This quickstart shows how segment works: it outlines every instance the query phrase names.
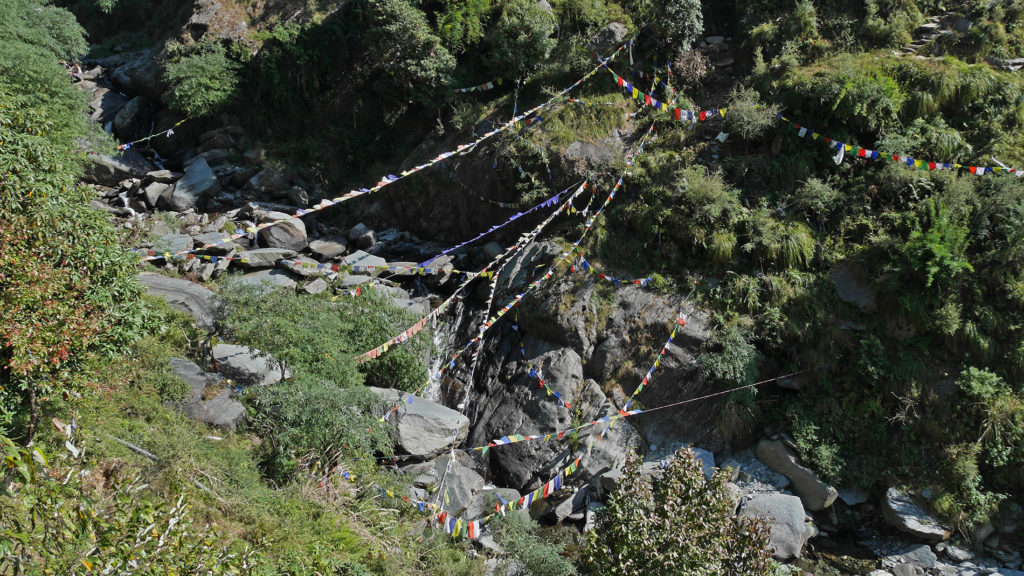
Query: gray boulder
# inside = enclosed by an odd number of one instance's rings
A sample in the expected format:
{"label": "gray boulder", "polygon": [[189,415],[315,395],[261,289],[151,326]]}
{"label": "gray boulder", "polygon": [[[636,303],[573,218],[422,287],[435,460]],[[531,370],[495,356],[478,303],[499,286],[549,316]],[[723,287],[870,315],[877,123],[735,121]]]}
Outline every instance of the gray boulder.
{"label": "gray boulder", "polygon": [[602,56],[608,56],[608,52],[617,48],[625,42],[629,32],[627,28],[624,24],[617,22],[612,22],[607,25],[594,36],[590,41],[590,45]]}
{"label": "gray boulder", "polygon": [[[446,492],[450,502],[444,507],[449,514],[457,516],[466,516],[470,506],[476,506],[477,495],[484,491],[485,483],[483,477],[473,469],[473,462],[469,455],[461,451],[455,451],[453,461],[451,454],[445,454],[432,461],[408,466],[405,470],[406,474],[434,476],[441,492],[435,495],[431,501],[443,501]],[[440,485],[443,477],[443,486]]]}
{"label": "gray boulder", "polygon": [[819,511],[831,506],[838,496],[838,490],[817,478],[813,472],[798,463],[796,455],[780,440],[765,440],[760,441],[756,449],[757,458],[770,467],[790,479],[792,488],[808,510]]}
{"label": "gray boulder", "polygon": [[136,151],[129,148],[115,156],[110,156],[99,154],[90,154],[84,168],[83,179],[88,182],[105,186],[116,188],[122,180],[133,178],[142,178],[147,173],[155,169],[155,165]]}
{"label": "gray boulder", "polygon": [[508,488],[499,488],[486,488],[474,496],[467,508],[466,514],[466,518],[471,519],[476,519],[491,513],[495,511],[495,505],[501,503],[501,499],[507,502],[517,501],[521,495],[518,491]]}
{"label": "gray boulder", "polygon": [[845,302],[856,305],[864,312],[873,312],[876,308],[876,295],[874,289],[861,278],[852,265],[845,263],[837,267],[833,274],[833,281],[838,296]]}
{"label": "gray boulder", "polygon": [[155,209],[158,205],[161,196],[168,192],[171,187],[169,184],[158,182],[153,182],[144,187],[142,194],[144,202],[149,209]]}
{"label": "gray boulder", "polygon": [[805,522],[805,511],[798,497],[781,494],[757,495],[742,505],[739,514],[744,517],[761,518],[770,524],[770,540],[774,557],[779,560],[788,560],[801,557],[803,547],[807,541],[815,532],[813,526]]}
{"label": "gray boulder", "polygon": [[154,104],[142,96],[136,96],[120,109],[113,120],[112,127],[113,132],[123,141],[131,141],[145,136],[149,134],[156,108]]}
{"label": "gray boulder", "polygon": [[168,252],[173,254],[189,250],[193,247],[193,241],[190,235],[184,234],[175,234],[173,233],[155,238],[152,249],[159,253],[163,253]]}
{"label": "gray boulder", "polygon": [[195,236],[194,240],[196,248],[206,254],[221,256],[228,255],[233,251],[239,249],[238,245],[231,241],[223,242],[229,235],[221,232],[207,232]]}
{"label": "gray boulder", "polygon": [[[185,380],[190,388],[183,399],[167,403],[170,407],[183,413],[191,419],[232,431],[244,420],[245,408],[240,402],[231,398],[229,389],[218,375],[203,372],[199,366],[189,361],[177,358],[170,358],[170,367],[175,375]],[[212,396],[208,401],[203,399]]]}
{"label": "gray boulder", "polygon": [[287,187],[287,179],[279,172],[273,168],[267,167],[262,170],[255,175],[248,181],[247,188],[266,197],[273,196],[277,196],[281,191]]}
{"label": "gray boulder", "polygon": [[164,169],[148,172],[145,176],[144,183],[149,183],[156,182],[166,184],[171,184],[181,178],[183,174],[178,172],[176,172],[169,170]]}
{"label": "gray boulder", "polygon": [[298,283],[285,271],[278,269],[271,270],[262,270],[244,275],[236,280],[237,285],[244,286],[254,286],[262,288],[266,291],[278,289],[283,289],[294,290]]}
{"label": "gray boulder", "polygon": [[[228,378],[238,385],[270,385],[281,381],[281,371],[274,359],[268,355],[263,354],[258,350],[246,346],[227,344],[217,344],[212,351],[219,373]],[[286,368],[285,376],[290,377],[292,372]]]}
{"label": "gray boulder", "polygon": [[322,260],[330,260],[345,254],[347,250],[347,245],[343,240],[337,241],[313,240],[308,246],[313,255]]}
{"label": "gray boulder", "polygon": [[228,40],[234,42],[245,40],[249,29],[246,20],[240,11],[230,3],[217,0],[197,0],[193,7],[193,13],[184,28],[195,42],[204,39]]}
{"label": "gray boulder", "polygon": [[298,254],[293,250],[278,248],[261,248],[259,249],[251,250],[240,252],[235,257],[237,262],[243,267],[256,269],[259,268],[272,268],[276,266],[278,261],[284,259],[294,259]]}
{"label": "gray boulder", "polygon": [[92,111],[90,116],[92,120],[103,126],[113,122],[117,116],[119,111],[128,103],[129,99],[121,94],[117,92],[104,87],[99,87],[92,95],[89,105]]}
{"label": "gray boulder", "polygon": [[200,205],[213,195],[220,191],[220,183],[213,171],[205,159],[200,158],[188,165],[181,179],[176,182],[171,189],[162,196],[158,203],[162,209],[171,210],[181,212]]}
{"label": "gray boulder", "polygon": [[368,233],[373,231],[363,223],[359,223],[350,229],[347,236],[349,241],[357,241],[361,237]]}
{"label": "gray boulder", "polygon": [[882,501],[881,506],[884,517],[887,523],[908,534],[927,542],[934,543],[948,539],[951,534],[950,530],[932,517],[919,505],[914,501],[913,497],[894,488],[890,487]]}
{"label": "gray boulder", "polygon": [[403,453],[419,456],[428,457],[438,454],[450,448],[453,442],[460,444],[467,437],[469,426],[469,419],[462,414],[435,402],[417,397],[413,398],[413,402],[409,403],[406,396],[395,389],[369,388],[390,405],[398,404],[399,410],[388,418],[397,427],[399,447]]}
{"label": "gray boulder", "polygon": [[290,215],[280,212],[270,212],[262,219],[263,223],[281,221],[273,226],[261,229],[257,234],[257,241],[260,246],[266,248],[283,248],[298,251],[304,249],[307,245],[308,241],[306,228],[301,219],[288,217]]}
{"label": "gray boulder", "polygon": [[307,294],[314,295],[322,293],[328,289],[328,285],[323,278],[317,278],[306,283],[301,287],[301,291]]}
{"label": "gray boulder", "polygon": [[110,79],[118,89],[125,93],[142,95],[154,101],[160,101],[163,94],[161,83],[161,69],[155,58],[156,54],[150,49],[137,54],[132,58],[116,68],[109,75]]}
{"label": "gray boulder", "polygon": [[144,272],[137,275],[137,280],[148,288],[149,293],[161,298],[169,303],[172,308],[191,314],[198,325],[205,330],[212,330],[214,326],[214,307],[213,303],[214,293],[208,289],[192,282],[178,278],[173,278],[150,272]]}
{"label": "gray boulder", "polygon": [[[350,266],[387,266],[387,261],[382,258],[368,254],[360,250],[357,250],[343,259],[343,264]],[[375,271],[373,275],[379,274],[382,271]]]}

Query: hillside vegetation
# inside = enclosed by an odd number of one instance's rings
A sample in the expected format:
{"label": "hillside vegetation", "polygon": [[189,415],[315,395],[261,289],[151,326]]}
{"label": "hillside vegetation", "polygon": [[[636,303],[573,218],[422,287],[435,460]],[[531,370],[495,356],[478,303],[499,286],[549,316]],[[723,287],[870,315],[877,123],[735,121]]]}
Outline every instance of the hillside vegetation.
{"label": "hillside vegetation", "polygon": [[[800,458],[828,483],[878,496],[891,486],[932,489],[931,510],[969,540],[1009,502],[1024,499],[1024,178],[1008,168],[1024,168],[1024,71],[1007,64],[1024,56],[1024,1],[828,0],[700,2],[693,0],[317,0],[305,2],[224,0],[248,24],[244,35],[193,37],[180,29],[191,9],[171,0],[0,0],[0,455],[0,573],[439,574],[483,574],[484,560],[471,543],[445,535],[401,495],[408,487],[382,462],[394,455],[395,432],[380,420],[387,408],[366,386],[415,390],[427,381],[428,331],[382,358],[361,364],[357,356],[419,320],[373,290],[364,295],[269,293],[219,281],[218,336],[261,349],[278,360],[285,382],[245,395],[247,426],[236,432],[213,431],[166,407],[188,391],[166,368],[171,356],[202,361],[213,336],[141,289],[132,233],[89,205],[96,192],[79,181],[89,155],[113,153],[116,143],[88,116],[88,101],[59,61],[103,57],[156,44],[166,107],[198,132],[235,117],[266,148],[267,162],[308,181],[316,199],[338,196],[472,139],[573,84],[619,45],[600,38],[613,22],[634,43],[607,68],[675,108],[726,111],[723,117],[683,123],[624,92],[603,68],[568,96],[591,104],[562,103],[543,111],[540,125],[495,136],[485,151],[501,186],[525,207],[550,195],[551,182],[589,177],[607,190],[616,174],[628,172],[626,187],[580,247],[596,264],[627,277],[651,277],[665,294],[700,279],[692,299],[712,320],[712,334],[698,360],[700,375],[721,391],[796,372],[779,386],[750,387],[730,394],[715,424],[730,446],[750,445],[765,430],[789,434]],[[631,458],[621,489],[590,536],[544,528],[519,515],[494,523],[499,545],[529,574],[773,574],[787,570],[769,559],[766,527],[732,517],[720,474],[706,483],[691,458],[682,458],[653,480]],[[349,205],[321,217],[341,221],[353,214],[404,219],[474,182],[470,167],[396,183],[395,216]],[[419,236],[451,241],[455,225],[422,221]],[[630,166],[624,153],[651,124],[656,136]],[[568,157],[565,149],[582,142],[600,151],[588,158]],[[930,21],[943,31],[906,51]],[[855,147],[841,158],[824,137]],[[493,90],[455,91],[500,79]],[[583,223],[559,231],[574,240]],[[858,158],[856,147],[879,153]]]}

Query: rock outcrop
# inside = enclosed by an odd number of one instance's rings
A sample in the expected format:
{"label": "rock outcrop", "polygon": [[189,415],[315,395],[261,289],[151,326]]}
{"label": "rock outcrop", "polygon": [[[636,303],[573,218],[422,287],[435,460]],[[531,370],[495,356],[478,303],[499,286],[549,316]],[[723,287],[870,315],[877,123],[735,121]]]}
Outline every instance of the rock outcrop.
{"label": "rock outcrop", "polygon": [[219,375],[204,372],[199,366],[192,362],[177,358],[171,358],[170,365],[172,372],[187,383],[188,391],[183,399],[167,403],[171,407],[182,412],[191,419],[233,431],[243,421],[245,414],[244,405],[230,397],[230,388],[224,383]]}
{"label": "rock outcrop", "polygon": [[137,275],[139,282],[146,286],[150,293],[165,300],[174,308],[192,315],[198,325],[203,329],[212,330],[214,326],[214,293],[208,289],[195,283],[183,279],[173,278],[150,272],[144,272]]}
{"label": "rock outcrop", "polygon": [[881,506],[886,522],[900,530],[924,541],[933,543],[948,539],[951,534],[950,530],[933,518],[918,504],[914,500],[912,496],[890,487],[882,501]]}
{"label": "rock outcrop", "polygon": [[369,388],[390,405],[398,404],[399,410],[390,416],[390,420],[397,427],[399,448],[403,453],[425,457],[430,457],[440,453],[452,446],[453,442],[457,445],[462,443],[466,438],[469,430],[469,421],[467,417],[449,408],[426,399],[415,397],[411,403],[404,400],[405,396],[397,390],[376,388]]}
{"label": "rock outcrop", "polygon": [[798,497],[781,494],[758,495],[741,505],[739,513],[743,517],[762,518],[770,524],[770,541],[775,559],[786,560],[800,557],[804,545],[816,532],[812,525],[806,522],[804,508]]}
{"label": "rock outcrop", "polygon": [[814,511],[819,511],[831,506],[839,494],[837,489],[822,481],[810,470],[806,468],[799,463],[795,454],[780,440],[773,440],[765,439],[760,442],[756,449],[757,458],[778,472],[790,479],[793,492],[800,498],[807,510]]}

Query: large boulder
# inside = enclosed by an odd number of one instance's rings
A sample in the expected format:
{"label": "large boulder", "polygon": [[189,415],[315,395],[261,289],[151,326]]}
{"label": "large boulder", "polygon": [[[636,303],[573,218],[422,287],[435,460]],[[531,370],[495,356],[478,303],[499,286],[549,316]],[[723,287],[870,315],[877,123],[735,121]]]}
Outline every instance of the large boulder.
{"label": "large boulder", "polygon": [[283,248],[298,251],[304,249],[308,242],[306,227],[302,220],[297,218],[292,218],[287,214],[280,212],[269,212],[262,219],[263,223],[272,222],[279,222],[274,225],[260,230],[257,234],[257,241],[260,246],[266,248]]}
{"label": "large boulder", "polygon": [[347,245],[342,239],[329,241],[325,240],[314,240],[309,243],[309,248],[313,255],[322,260],[330,260],[340,256],[344,255],[347,250]]}
{"label": "large boulder", "polygon": [[181,212],[201,205],[210,197],[220,191],[220,183],[213,171],[205,159],[199,158],[188,165],[183,175],[173,186],[160,197],[158,205],[163,209]]}
{"label": "large boulder", "polygon": [[143,96],[136,96],[120,109],[113,120],[112,127],[113,132],[123,141],[131,141],[148,135],[151,129],[153,118],[156,111],[156,106]]}
{"label": "large boulder", "polygon": [[800,464],[795,454],[780,440],[771,440],[765,439],[760,442],[756,449],[757,458],[770,467],[790,479],[792,489],[801,500],[806,508],[811,511],[819,511],[831,506],[838,496],[838,490],[826,483],[818,479],[814,473]]}
{"label": "large boulder", "polygon": [[466,439],[469,427],[469,419],[462,414],[435,402],[417,397],[410,403],[403,394],[395,389],[369,388],[389,404],[397,404],[400,408],[389,418],[397,427],[399,447],[402,452],[413,455],[428,457],[438,454],[450,448],[453,442],[459,444]]}
{"label": "large boulder", "polygon": [[142,95],[153,101],[160,101],[163,94],[161,83],[161,69],[155,58],[153,50],[147,50],[139,53],[115,69],[109,75],[110,79],[118,89],[125,93]]}
{"label": "large boulder", "polygon": [[629,34],[629,30],[624,24],[617,22],[612,22],[607,25],[594,36],[590,41],[590,45],[603,56],[609,56],[608,52],[617,48],[624,43]]}
{"label": "large boulder", "polygon": [[105,127],[109,123],[113,122],[122,108],[129,102],[128,98],[117,92],[104,87],[99,87],[92,95],[89,105],[91,109],[91,119],[96,122]]}
{"label": "large boulder", "polygon": [[280,289],[292,290],[296,288],[297,284],[296,280],[284,270],[276,269],[271,270],[261,270],[251,273],[245,275],[235,281],[237,285],[244,286],[254,286],[259,288],[264,292]]}
{"label": "large boulder", "polygon": [[232,2],[223,2],[219,0],[197,0],[193,8],[193,14],[184,27],[194,41],[199,41],[203,39],[228,40],[232,42],[238,42],[246,39],[248,31],[245,12]]}
{"label": "large boulder", "polygon": [[[217,365],[218,372],[238,385],[270,385],[281,381],[281,371],[274,359],[256,350],[246,346],[227,344],[218,344],[213,347],[212,353]],[[291,377],[291,371],[286,368],[285,377]]]}
{"label": "large boulder", "polygon": [[272,268],[276,266],[278,261],[284,259],[294,259],[298,254],[293,250],[278,248],[261,248],[258,249],[240,252],[235,256],[236,262],[247,268]]}
{"label": "large boulder", "polygon": [[184,380],[188,386],[188,391],[183,399],[167,403],[170,407],[182,412],[191,419],[233,431],[244,420],[245,412],[244,406],[230,396],[230,389],[218,375],[204,372],[200,367],[192,362],[177,358],[170,358],[170,366],[173,373]]}
{"label": "large boulder", "polygon": [[136,151],[130,149],[113,156],[98,154],[90,154],[89,159],[84,168],[83,179],[88,182],[113,188],[117,188],[121,181],[130,178],[142,178],[147,173],[156,169],[155,165]]}
{"label": "large boulder", "polygon": [[798,497],[781,494],[768,494],[756,496],[743,504],[740,508],[739,514],[744,517],[765,519],[770,525],[770,541],[775,559],[788,560],[800,557],[806,541],[816,533],[813,526],[806,522],[804,507]]}
{"label": "large boulder", "polygon": [[446,495],[448,500],[445,509],[450,515],[465,516],[472,505],[474,509],[480,505],[477,497],[485,488],[484,478],[473,469],[473,460],[463,451],[454,451],[454,460],[451,454],[445,454],[433,461],[411,465],[405,469],[405,473],[416,476],[432,476],[431,484],[439,486],[439,492],[429,500],[443,503]]}
{"label": "large boulder", "polygon": [[936,543],[948,539],[951,534],[950,529],[940,523],[928,514],[923,507],[916,502],[911,495],[904,493],[891,486],[882,501],[881,507],[886,522],[904,532],[929,543]]}
{"label": "large boulder", "polygon": [[150,272],[144,272],[137,275],[138,281],[147,287],[150,294],[160,297],[169,303],[172,308],[191,314],[201,329],[212,330],[214,326],[214,293],[203,286],[178,278],[173,278]]}

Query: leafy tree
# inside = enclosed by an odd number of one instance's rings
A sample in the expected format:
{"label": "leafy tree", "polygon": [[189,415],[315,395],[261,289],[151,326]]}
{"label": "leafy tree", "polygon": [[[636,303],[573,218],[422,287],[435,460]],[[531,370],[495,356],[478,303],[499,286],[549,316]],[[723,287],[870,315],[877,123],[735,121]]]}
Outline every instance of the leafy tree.
{"label": "leafy tree", "polygon": [[700,0],[660,0],[656,3],[661,4],[659,12],[666,34],[666,38],[669,43],[675,45],[679,51],[685,51],[691,46],[703,32],[703,18]]}
{"label": "leafy tree", "polygon": [[438,34],[445,46],[455,53],[460,53],[478,42],[483,36],[487,18],[491,9],[491,0],[445,0],[443,12],[438,15],[437,26]]}
{"label": "leafy tree", "polygon": [[371,33],[372,44],[379,62],[383,63],[382,69],[404,93],[421,104],[431,106],[437,105],[445,100],[450,76],[455,67],[455,59],[437,36],[432,33],[425,14],[406,0],[370,0],[368,10],[373,29]]}
{"label": "leafy tree", "polygon": [[194,117],[207,116],[216,112],[232,101],[236,97],[240,76],[241,64],[230,58],[221,42],[201,42],[185,46],[177,46],[170,50],[168,59],[164,64],[163,77],[169,88],[166,96],[167,104],[187,116]]}
{"label": "leafy tree", "polygon": [[641,459],[632,454],[627,456],[621,487],[611,497],[606,511],[599,516],[598,526],[590,534],[583,555],[583,564],[591,574],[647,575],[652,574],[681,575],[716,574],[742,576],[770,574],[772,563],[767,528],[763,522],[735,516],[725,486],[727,481],[723,474],[716,474],[706,481],[702,469],[690,449],[681,449],[663,473],[649,476],[641,474]]}
{"label": "leafy tree", "polygon": [[557,42],[552,36],[556,23],[554,15],[533,0],[512,0],[505,5],[496,27],[492,42],[494,67],[513,77],[520,77],[541,64],[549,57]]}

